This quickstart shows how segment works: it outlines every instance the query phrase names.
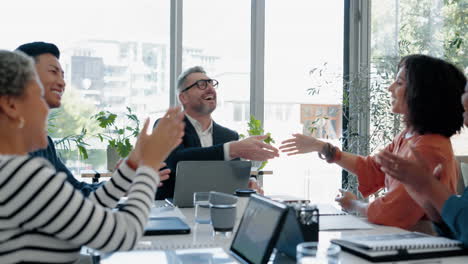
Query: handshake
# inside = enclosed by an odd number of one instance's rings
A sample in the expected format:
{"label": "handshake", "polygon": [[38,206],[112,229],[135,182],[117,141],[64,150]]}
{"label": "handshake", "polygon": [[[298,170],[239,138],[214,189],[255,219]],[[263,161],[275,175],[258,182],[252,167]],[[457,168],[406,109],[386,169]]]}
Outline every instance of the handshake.
{"label": "handshake", "polygon": [[[264,161],[275,157],[279,157],[279,150],[263,141],[270,136],[266,135],[261,136],[254,136],[235,142],[230,142],[230,149],[229,153],[232,158],[242,158],[257,161]],[[321,151],[327,143],[310,136],[295,133],[292,138],[283,141],[281,146],[279,148],[283,152],[287,153],[288,156],[312,152],[321,152]]]}

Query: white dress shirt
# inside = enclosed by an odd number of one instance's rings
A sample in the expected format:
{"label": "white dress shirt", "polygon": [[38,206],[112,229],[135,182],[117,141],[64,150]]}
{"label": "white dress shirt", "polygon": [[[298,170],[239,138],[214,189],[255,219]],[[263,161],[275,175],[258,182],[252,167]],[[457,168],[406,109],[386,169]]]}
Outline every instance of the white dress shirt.
{"label": "white dress shirt", "polygon": [[[209,126],[204,132],[201,123],[196,120],[188,115],[186,113],[186,116],[195,129],[196,132],[200,140],[201,146],[204,147],[209,147],[213,146],[213,122],[211,119],[211,122]],[[228,142],[223,144],[224,158],[224,160],[232,160],[232,159],[229,154],[230,148],[229,146],[231,142]]]}

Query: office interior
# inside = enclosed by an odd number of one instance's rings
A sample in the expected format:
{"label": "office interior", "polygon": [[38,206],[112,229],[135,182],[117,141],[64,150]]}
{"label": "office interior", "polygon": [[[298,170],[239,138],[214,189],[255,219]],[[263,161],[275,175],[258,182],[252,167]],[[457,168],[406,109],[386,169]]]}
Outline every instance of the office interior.
{"label": "office interior", "polygon": [[[395,76],[397,62],[402,56],[413,53],[422,53],[447,59],[467,70],[466,45],[457,45],[467,34],[465,25],[456,18],[467,14],[461,1],[425,0],[372,1],[368,0],[319,1],[243,0],[162,0],[76,1],[65,4],[55,0],[38,1],[10,1],[1,4],[7,12],[0,18],[2,37],[0,48],[12,50],[24,42],[45,41],[57,44],[62,51],[61,62],[65,72],[67,86],[62,107],[52,112],[49,118],[49,132],[56,141],[68,136],[80,135],[83,127],[87,129],[86,141],[89,158],[83,159],[74,143],[58,147],[64,161],[79,180],[83,171],[106,171],[106,145],[95,136],[100,130],[92,116],[100,111],[110,111],[120,116],[119,125],[133,125],[125,116],[128,107],[141,120],[149,116],[153,121],[161,116],[168,107],[177,104],[176,77],[189,66],[200,65],[206,69],[209,76],[219,81],[218,106],[212,117],[221,124],[245,135],[251,115],[261,121],[265,132],[269,132],[278,144],[293,133],[305,133],[321,138],[350,151],[364,155],[374,153],[388,143],[401,127],[401,120],[387,111],[389,102],[388,86]],[[356,189],[356,179],[332,164],[325,164],[315,155],[291,157],[282,156],[267,163],[264,169],[273,173],[263,177],[263,188],[267,194],[289,194],[320,202],[329,202],[336,196],[338,188]],[[456,155],[467,155],[468,135],[464,132],[451,138]]]}

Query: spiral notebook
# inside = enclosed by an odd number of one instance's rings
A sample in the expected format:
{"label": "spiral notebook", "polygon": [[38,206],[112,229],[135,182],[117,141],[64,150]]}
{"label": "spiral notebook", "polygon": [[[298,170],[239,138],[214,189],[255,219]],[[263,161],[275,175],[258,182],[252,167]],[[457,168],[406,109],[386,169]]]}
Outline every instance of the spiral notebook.
{"label": "spiral notebook", "polygon": [[416,232],[402,232],[404,233],[377,235],[355,236],[339,239],[332,240],[332,243],[338,244],[345,250],[371,261],[376,262],[407,260],[429,258],[436,258],[449,256],[468,255],[468,250],[462,247],[462,243],[459,241],[442,237],[436,237]]}

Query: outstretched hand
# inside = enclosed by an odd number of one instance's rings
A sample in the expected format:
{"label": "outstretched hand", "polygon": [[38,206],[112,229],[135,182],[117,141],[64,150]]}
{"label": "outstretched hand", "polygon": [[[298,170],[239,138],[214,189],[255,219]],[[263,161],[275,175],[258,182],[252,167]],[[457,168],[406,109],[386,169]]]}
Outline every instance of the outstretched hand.
{"label": "outstretched hand", "polygon": [[323,147],[325,143],[313,137],[297,133],[293,134],[293,138],[288,139],[282,142],[282,145],[280,146],[280,150],[288,155],[295,155],[299,154],[312,152],[316,152],[320,151]]}
{"label": "outstretched hand", "polygon": [[278,149],[262,141],[268,137],[266,134],[261,136],[252,136],[242,140],[235,142],[230,143],[230,156],[233,158],[242,158],[250,160],[260,161],[264,161],[275,157],[279,157]]}
{"label": "outstretched hand", "polygon": [[[446,186],[439,181],[442,173],[442,165],[440,164],[435,167],[432,171],[428,163],[424,160],[419,152],[412,146],[410,146],[411,153],[414,157],[414,160],[405,159],[395,155],[387,151],[383,151],[376,155],[376,160],[381,166],[381,170],[388,176],[398,180],[404,185],[407,192],[413,200],[417,202],[421,206],[432,221],[437,222],[441,221],[440,211],[445,201],[452,193]],[[442,196],[434,194],[433,190],[438,190],[444,193]]]}

